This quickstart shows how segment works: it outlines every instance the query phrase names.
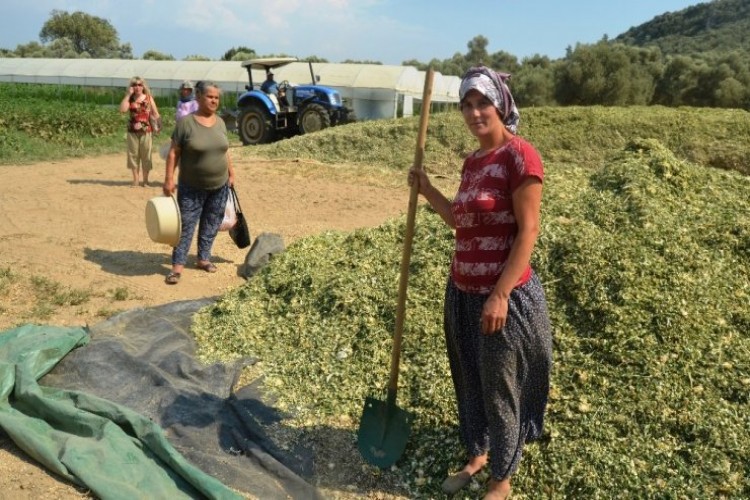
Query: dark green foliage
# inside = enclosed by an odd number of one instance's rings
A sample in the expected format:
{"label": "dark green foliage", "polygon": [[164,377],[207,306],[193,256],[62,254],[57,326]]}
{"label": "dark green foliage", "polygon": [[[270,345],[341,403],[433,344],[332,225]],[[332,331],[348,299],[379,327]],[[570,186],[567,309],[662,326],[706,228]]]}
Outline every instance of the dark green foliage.
{"label": "dark green foliage", "polygon": [[141,58],[145,60],[173,61],[176,59],[170,54],[166,54],[153,50],[149,50],[143,53]]}
{"label": "dark green foliage", "polygon": [[9,99],[0,97],[0,133],[20,132],[45,141],[60,142],[71,146],[85,137],[99,137],[115,133],[122,125],[121,120],[117,120],[119,114],[116,109],[106,108],[92,104],[80,103],[72,107],[68,103],[42,100],[33,98],[29,99]]}
{"label": "dark green foliage", "polygon": [[497,70],[512,73],[511,87],[518,104],[525,106],[554,105],[646,105],[653,104],[750,109],[750,0],[715,0],[676,12],[662,15],[611,40],[605,38],[594,44],[576,44],[574,48],[569,47],[565,57],[547,64],[538,54],[519,63],[513,55],[504,52],[488,53],[489,40],[480,34],[468,42],[466,54],[457,53],[448,59],[434,59],[427,64],[411,60],[403,63],[425,69],[429,66],[444,74],[460,76],[469,67],[481,62]]}
{"label": "dark green foliage", "polygon": [[529,58],[524,58],[517,72],[513,73],[510,82],[515,100],[518,106],[522,108],[533,106],[547,106],[556,104],[555,95],[554,69],[555,65],[548,57],[537,55]]}
{"label": "dark green foliage", "polygon": [[658,46],[665,55],[693,55],[699,53],[714,51],[729,51],[740,49],[747,52],[750,47],[750,0],[715,0],[700,3],[682,10],[663,14],[616,37],[614,41],[641,46]]}
{"label": "dark green foliage", "polygon": [[[76,86],[51,86],[16,84],[0,84],[0,163],[22,163],[75,156],[92,155],[124,151],[127,117],[119,112],[113,102],[118,103],[122,96],[121,90],[114,96],[110,89],[88,89],[84,91]],[[163,120],[166,129],[173,127],[173,113],[164,113]]]}
{"label": "dark green foliage", "polygon": [[229,50],[225,52],[221,59],[223,61],[227,61],[240,60],[236,57],[241,55],[241,60],[250,59],[257,57],[257,55],[254,49],[244,46],[240,46],[238,47],[234,47]]}
{"label": "dark green foliage", "polygon": [[637,27],[632,28],[616,38],[615,42],[644,47],[658,47],[664,56],[664,72],[656,80],[656,88],[653,103],[678,106],[683,105],[750,109],[750,0],[712,0],[675,12],[667,13]]}
{"label": "dark green foliage", "polygon": [[129,45],[120,47],[118,35],[116,30],[109,21],[80,11],[69,13],[67,11],[53,10],[50,15],[50,19],[46,21],[39,34],[40,40],[44,43],[65,39],[70,42],[75,53],[95,58],[123,58],[123,52],[129,52]]}
{"label": "dark green foliage", "polygon": [[672,106],[683,105],[706,106],[750,109],[750,62],[747,51],[719,52],[705,53],[692,57],[680,56],[670,57],[658,82],[654,97],[654,102]]}
{"label": "dark green foliage", "polygon": [[564,60],[556,68],[556,91],[557,103],[565,105],[591,105],[595,104],[614,105],[646,105],[651,103],[656,80],[661,72],[661,62],[658,50],[640,49],[619,44],[615,45],[603,41],[593,45],[577,45],[575,49],[569,50]]}

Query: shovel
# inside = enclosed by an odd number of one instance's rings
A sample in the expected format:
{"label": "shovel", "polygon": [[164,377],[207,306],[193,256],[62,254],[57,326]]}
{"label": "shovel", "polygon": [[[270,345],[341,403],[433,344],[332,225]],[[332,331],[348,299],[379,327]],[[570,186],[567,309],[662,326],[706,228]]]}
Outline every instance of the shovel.
{"label": "shovel", "polygon": [[[370,397],[366,398],[358,434],[358,447],[362,456],[368,463],[383,468],[390,467],[401,457],[408,441],[413,416],[408,412],[398,407],[396,401],[400,356],[409,268],[418,196],[418,183],[414,182],[411,187],[408,209],[406,231],[402,256],[394,337],[387,397],[385,402]],[[425,77],[419,128],[413,168],[422,168],[434,73],[431,66],[426,73]]]}

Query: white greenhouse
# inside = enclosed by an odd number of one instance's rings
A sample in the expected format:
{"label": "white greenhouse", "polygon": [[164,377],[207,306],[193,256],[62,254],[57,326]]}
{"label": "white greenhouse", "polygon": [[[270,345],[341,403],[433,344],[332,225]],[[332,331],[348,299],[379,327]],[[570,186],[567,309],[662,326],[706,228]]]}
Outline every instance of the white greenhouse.
{"label": "white greenhouse", "polygon": [[[169,61],[106,59],[53,59],[31,58],[0,58],[0,82],[72,85],[87,87],[125,87],[130,78],[137,75],[145,79],[156,96],[175,93],[183,80],[209,80],[218,84],[224,92],[242,93],[248,81],[247,73],[239,61]],[[422,101],[425,73],[411,66],[319,63],[313,63],[314,73],[320,76],[320,83],[340,91],[343,98],[350,101],[358,119],[379,119],[413,115],[414,101]],[[433,103],[458,103],[459,77],[445,76],[436,72],[434,76],[432,99]],[[298,84],[310,83],[311,79],[308,62],[295,62],[274,70],[276,82],[286,80]],[[261,70],[253,70],[253,82],[260,83],[266,78]]]}

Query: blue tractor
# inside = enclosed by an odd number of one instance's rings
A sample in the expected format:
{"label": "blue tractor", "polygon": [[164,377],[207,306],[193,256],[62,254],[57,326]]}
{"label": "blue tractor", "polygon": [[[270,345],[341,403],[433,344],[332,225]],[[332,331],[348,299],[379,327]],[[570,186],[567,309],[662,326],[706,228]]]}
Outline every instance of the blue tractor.
{"label": "blue tractor", "polygon": [[345,106],[338,91],[317,84],[321,78],[313,73],[312,62],[309,63],[312,84],[293,85],[284,79],[272,92],[265,92],[260,89],[261,85],[253,82],[252,69],[264,70],[267,76],[276,68],[298,60],[295,58],[263,58],[244,61],[241,65],[247,69],[249,80],[246,91],[237,98],[236,124],[239,137],[244,145],[251,145],[269,143],[281,138],[310,133],[334,126],[356,121],[353,111]]}

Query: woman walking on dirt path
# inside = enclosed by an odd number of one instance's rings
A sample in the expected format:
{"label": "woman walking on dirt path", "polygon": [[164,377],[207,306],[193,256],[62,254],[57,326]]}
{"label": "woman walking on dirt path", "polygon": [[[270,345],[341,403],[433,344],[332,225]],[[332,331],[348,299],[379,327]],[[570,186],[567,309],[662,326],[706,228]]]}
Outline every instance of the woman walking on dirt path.
{"label": "woman walking on dirt path", "polygon": [[477,139],[480,147],[465,159],[458,191],[452,202],[434,187],[422,169],[410,169],[409,183],[418,182],[419,191],[457,235],[445,297],[444,325],[448,355],[458,406],[460,434],[469,459],[461,471],[448,476],[442,487],[446,493],[453,494],[468,484],[473,476],[489,463],[491,474],[485,500],[504,499],[511,493],[510,479],[519,466],[524,444],[540,437],[549,389],[549,376],[552,359],[551,329],[545,297],[540,281],[529,263],[538,234],[544,172],[541,159],[534,147],[516,134],[519,114],[507,84],[508,75],[481,66],[469,69],[462,79],[459,92],[461,110],[466,126]]}
{"label": "woman walking on dirt path", "polygon": [[128,88],[120,104],[119,109],[121,113],[130,112],[127,130],[127,167],[132,171],[132,187],[139,186],[139,170],[143,171],[141,186],[148,186],[148,179],[152,166],[152,148],[153,144],[152,137],[153,132],[150,121],[152,115],[157,121],[160,117],[158,108],[144,79],[137,76],[130,79]]}
{"label": "woman walking on dirt path", "polygon": [[[213,82],[200,81],[194,86],[199,109],[178,121],[172,136],[170,151],[167,156],[165,178],[163,189],[164,195],[171,196],[176,190],[181,219],[181,236],[178,244],[173,250],[171,271],[164,281],[168,284],[178,284],[184,268],[195,228],[198,224],[198,269],[211,273],[216,272],[217,268],[211,261],[211,250],[223,218],[230,187],[234,185],[234,170],[230,156],[226,127],[223,120],[217,116],[220,99],[220,88]],[[179,170],[177,185],[174,178],[175,170]]]}

